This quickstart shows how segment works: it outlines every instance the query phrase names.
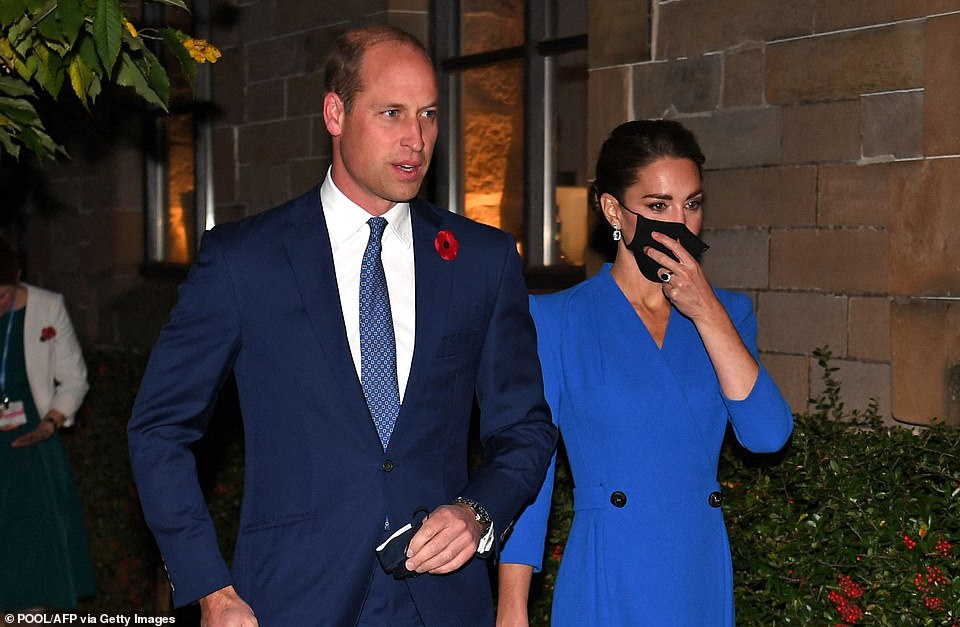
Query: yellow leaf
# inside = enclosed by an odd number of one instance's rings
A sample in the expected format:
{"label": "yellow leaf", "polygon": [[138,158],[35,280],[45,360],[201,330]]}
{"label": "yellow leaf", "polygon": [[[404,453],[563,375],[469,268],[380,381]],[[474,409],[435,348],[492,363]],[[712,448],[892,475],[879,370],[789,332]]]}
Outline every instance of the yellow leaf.
{"label": "yellow leaf", "polygon": [[125,18],[123,18],[123,25],[133,38],[138,38],[138,32],[131,22],[130,22]]}

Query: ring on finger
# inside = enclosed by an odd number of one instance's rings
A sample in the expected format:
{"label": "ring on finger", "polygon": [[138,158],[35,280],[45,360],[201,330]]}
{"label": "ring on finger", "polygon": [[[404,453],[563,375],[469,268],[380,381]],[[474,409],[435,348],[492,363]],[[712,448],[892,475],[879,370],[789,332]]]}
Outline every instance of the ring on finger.
{"label": "ring on finger", "polygon": [[658,272],[658,276],[663,283],[670,283],[673,275],[672,272],[666,269],[662,269]]}

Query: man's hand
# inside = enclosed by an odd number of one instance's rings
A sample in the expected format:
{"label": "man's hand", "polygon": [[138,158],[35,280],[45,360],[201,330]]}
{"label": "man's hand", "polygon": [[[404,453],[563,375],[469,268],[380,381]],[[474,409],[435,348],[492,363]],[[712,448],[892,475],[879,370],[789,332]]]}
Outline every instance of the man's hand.
{"label": "man's hand", "polygon": [[243,601],[232,586],[227,586],[204,597],[200,600],[201,614],[201,627],[258,627],[258,622],[252,610],[247,603]]}
{"label": "man's hand", "polygon": [[407,557],[406,569],[420,573],[446,574],[457,570],[469,561],[476,552],[481,538],[482,528],[471,508],[463,504],[441,505],[425,519],[421,527],[411,540],[406,553]]}

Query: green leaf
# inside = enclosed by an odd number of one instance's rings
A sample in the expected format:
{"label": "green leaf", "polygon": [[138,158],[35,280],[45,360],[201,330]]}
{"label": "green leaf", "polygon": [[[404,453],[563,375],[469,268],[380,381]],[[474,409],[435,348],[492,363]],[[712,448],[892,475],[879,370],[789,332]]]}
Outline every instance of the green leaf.
{"label": "green leaf", "polygon": [[97,0],[96,10],[93,27],[93,33],[97,51],[105,70],[108,74],[112,72],[117,60],[120,50],[122,25],[121,20],[122,15],[117,0]]}
{"label": "green leaf", "polygon": [[93,38],[89,36],[85,36],[80,39],[76,50],[76,54],[81,57],[88,67],[98,76],[104,73],[104,69],[98,56]]}
{"label": "green leaf", "polygon": [[19,159],[20,149],[13,141],[10,134],[5,130],[4,126],[0,123],[0,148],[2,148],[2,152],[9,154],[16,159]]}
{"label": "green leaf", "polygon": [[21,124],[32,124],[39,123],[39,118],[33,105],[24,98],[14,98],[0,97],[0,108],[2,108],[4,115],[12,120]]}
{"label": "green leaf", "polygon": [[30,85],[20,79],[4,76],[0,76],[0,92],[12,97],[29,96],[34,95],[34,90]]}
{"label": "green leaf", "polygon": [[168,76],[165,69],[160,61],[149,50],[144,49],[144,58],[147,63],[147,70],[144,74],[151,88],[161,99],[165,109],[169,102],[170,84]]}
{"label": "green leaf", "polygon": [[165,112],[167,109],[166,101],[159,96],[149,84],[145,74],[133,59],[127,53],[122,53],[119,60],[120,68],[116,80],[117,84],[133,88],[139,96],[148,102],[160,106]]}
{"label": "green leaf", "polygon": [[161,34],[166,47],[177,59],[183,71],[188,78],[192,89],[194,88],[197,69],[197,64],[190,56],[182,42],[187,38],[185,34],[176,29],[166,27],[161,30]]}
{"label": "green leaf", "polygon": [[43,47],[36,49],[36,55],[39,60],[38,70],[36,71],[35,79],[45,91],[53,97],[57,97],[62,86],[64,78],[63,60],[57,54],[50,54],[49,50]]}
{"label": "green leaf", "polygon": [[71,58],[68,68],[68,72],[74,93],[80,101],[83,106],[89,110],[88,95],[88,88],[92,79],[92,73],[89,68],[80,56],[76,55]]}
{"label": "green leaf", "polygon": [[84,23],[84,16],[80,0],[59,0],[56,14],[63,37],[62,38],[64,42],[71,45],[75,42]]}
{"label": "green leaf", "polygon": [[17,21],[27,10],[27,4],[26,0],[3,0],[0,4],[0,27],[6,29]]}
{"label": "green leaf", "polygon": [[57,2],[51,2],[52,6],[45,7],[43,11],[38,15],[39,19],[36,23],[35,27],[41,36],[46,39],[53,41],[62,40],[64,37],[58,17],[57,12]]}

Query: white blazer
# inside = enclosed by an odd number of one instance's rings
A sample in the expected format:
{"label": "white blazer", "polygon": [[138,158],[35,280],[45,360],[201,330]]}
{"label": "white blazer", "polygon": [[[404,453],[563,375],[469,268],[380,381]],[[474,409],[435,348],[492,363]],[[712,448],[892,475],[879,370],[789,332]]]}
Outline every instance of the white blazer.
{"label": "white blazer", "polygon": [[41,419],[53,408],[67,417],[64,426],[71,426],[89,387],[86,368],[81,349],[64,303],[62,295],[23,283],[27,290],[24,330],[25,365],[31,392]]}

